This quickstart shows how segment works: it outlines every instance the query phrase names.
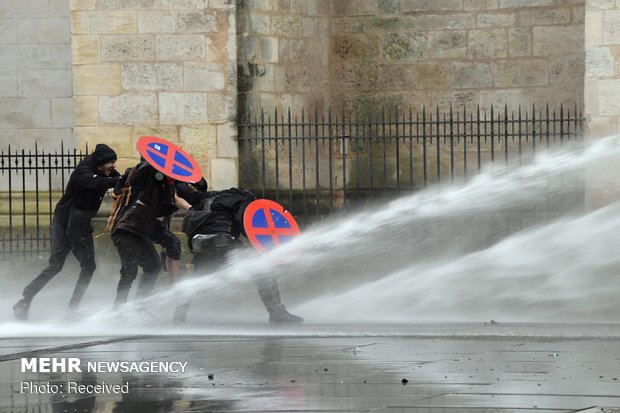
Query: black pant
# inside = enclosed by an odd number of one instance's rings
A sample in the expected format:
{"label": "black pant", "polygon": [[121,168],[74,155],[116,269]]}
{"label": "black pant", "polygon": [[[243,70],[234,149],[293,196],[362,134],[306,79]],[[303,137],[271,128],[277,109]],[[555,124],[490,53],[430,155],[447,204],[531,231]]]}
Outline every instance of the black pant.
{"label": "black pant", "polygon": [[144,273],[140,280],[137,293],[139,297],[144,297],[150,294],[154,286],[160,270],[160,257],[151,241],[143,238],[131,232],[122,230],[118,230],[113,233],[111,237],[120,257],[121,262],[120,279],[118,284],[115,305],[121,304],[126,302],[131,286],[137,275],[138,269],[138,265],[143,268]]}
{"label": "black pant", "polygon": [[[227,253],[237,247],[240,244],[231,237],[229,242],[219,242],[215,238],[210,246],[203,247],[199,253],[194,253],[192,261],[195,267],[194,271],[198,274],[204,274],[218,270],[225,262]],[[268,311],[270,311],[281,305],[281,299],[277,282],[274,276],[270,275],[264,275],[254,279],[260,297]],[[225,241],[226,235],[222,235],[221,241]]]}
{"label": "black pant", "polygon": [[57,274],[62,270],[67,256],[71,250],[80,264],[81,270],[69,304],[69,308],[76,308],[79,304],[91,280],[96,267],[94,253],[94,246],[92,234],[92,228],[90,224],[90,217],[84,216],[83,222],[78,226],[80,230],[74,229],[72,233],[68,233],[67,228],[68,223],[63,220],[59,214],[54,214],[52,225],[52,249],[48,266],[29,284],[24,288],[23,295],[25,300],[30,302],[37,293]]}

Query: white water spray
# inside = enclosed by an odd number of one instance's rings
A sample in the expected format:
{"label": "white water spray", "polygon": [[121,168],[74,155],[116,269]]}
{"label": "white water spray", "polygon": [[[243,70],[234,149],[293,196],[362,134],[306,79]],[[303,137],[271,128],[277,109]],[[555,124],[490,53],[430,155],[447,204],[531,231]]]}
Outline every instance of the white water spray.
{"label": "white water spray", "polygon": [[[612,138],[599,141],[585,149],[570,149],[539,155],[534,163],[521,167],[509,167],[483,172],[464,186],[434,187],[394,201],[380,208],[355,213],[339,221],[330,221],[313,228],[283,247],[263,255],[243,250],[234,255],[229,264],[216,273],[194,278],[125,309],[121,328],[106,307],[69,328],[78,334],[129,332],[161,333],[180,330],[168,330],[159,321],[155,332],[152,322],[144,321],[154,312],[169,315],[174,304],[191,295],[190,326],[184,331],[196,333],[233,313],[246,321],[250,312],[260,319],[266,319],[251,280],[263,274],[275,274],[283,287],[283,297],[286,304],[310,323],[367,323],[439,321],[483,321],[493,319],[504,321],[614,321],[620,307],[612,295],[620,288],[620,262],[615,257],[620,245],[620,206],[614,205],[584,216],[565,217],[540,227],[533,226],[549,218],[548,209],[559,210],[566,199],[581,191],[586,169],[620,156],[619,140]],[[149,316],[143,317],[143,308],[148,308]]]}

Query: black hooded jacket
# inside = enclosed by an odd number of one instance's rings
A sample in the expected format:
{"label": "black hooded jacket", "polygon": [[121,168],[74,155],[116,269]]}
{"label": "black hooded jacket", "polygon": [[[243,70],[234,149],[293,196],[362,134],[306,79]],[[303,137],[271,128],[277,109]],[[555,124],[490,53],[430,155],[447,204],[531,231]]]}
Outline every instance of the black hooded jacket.
{"label": "black hooded jacket", "polygon": [[76,167],[70,176],[64,194],[56,205],[54,214],[59,214],[61,219],[68,216],[70,208],[76,208],[88,212],[91,216],[95,216],[101,205],[104,196],[108,189],[112,188],[120,178],[120,174],[114,169],[109,177],[101,174],[94,162],[91,155],[86,155]]}
{"label": "black hooded jacket", "polygon": [[130,171],[127,177],[125,185],[126,190],[131,189],[128,193],[128,200],[122,200],[121,205],[116,217],[112,230],[112,235],[118,230],[128,231],[140,236],[150,242],[150,235],[153,233],[157,218],[173,214],[177,209],[174,204],[174,186],[167,183],[165,178],[157,180],[158,172],[145,161]]}
{"label": "black hooded jacket", "polygon": [[229,234],[236,238],[245,233],[243,225],[243,215],[246,208],[256,197],[248,191],[242,191],[236,188],[220,191],[211,191],[203,192],[195,191],[184,184],[176,184],[177,195],[190,203],[192,208],[183,221],[182,230],[188,237],[190,241],[196,234]]}

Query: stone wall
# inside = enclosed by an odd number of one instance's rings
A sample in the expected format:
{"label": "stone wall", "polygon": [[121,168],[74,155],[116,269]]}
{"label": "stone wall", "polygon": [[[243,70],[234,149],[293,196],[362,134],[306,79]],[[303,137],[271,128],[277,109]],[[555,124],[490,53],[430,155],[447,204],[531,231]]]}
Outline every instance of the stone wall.
{"label": "stone wall", "polygon": [[73,115],[69,4],[68,0],[3,0],[0,4],[0,141],[4,150],[9,144],[13,148],[34,149],[35,141],[42,149],[58,149],[61,139],[70,147],[74,144],[72,138]]}
{"label": "stone wall", "polygon": [[239,89],[239,111],[241,115],[249,113],[256,114],[261,107],[270,109],[277,108],[325,108],[329,102],[329,29],[332,0],[238,0],[238,67]]}
{"label": "stone wall", "polygon": [[488,107],[492,104],[529,107],[534,103],[581,105],[584,69],[584,0],[446,0],[435,2],[420,0],[353,0],[349,1],[245,0],[240,21],[240,89],[250,111],[261,105],[267,108],[331,107],[337,111],[342,109],[367,111],[369,107],[388,106],[414,107],[439,105],[443,109],[450,104]]}
{"label": "stone wall", "polygon": [[[584,108],[588,123],[587,135],[589,140],[594,140],[617,134],[620,126],[620,3],[609,0],[587,0],[586,7],[585,38],[586,57],[585,62],[585,77]],[[617,162],[600,163],[588,172],[587,199],[590,208],[600,207],[620,198],[620,169]]]}
{"label": "stone wall", "polygon": [[423,104],[445,108],[450,104],[459,106],[463,104],[487,108],[492,104],[517,108],[519,104],[528,108],[532,103],[573,104],[582,99],[584,0],[446,0],[435,2],[420,0],[359,0],[350,2],[335,2],[331,34],[330,66],[334,68],[330,74],[330,88],[332,92],[332,106],[359,109],[378,104],[419,107]]}
{"label": "stone wall", "polygon": [[156,135],[178,143],[198,160],[207,179],[213,188],[224,188],[237,184],[236,97],[236,27],[235,4],[225,0],[71,0],[71,20],[74,81],[75,121],[74,135],[78,146],[106,141],[120,153],[120,167],[132,165],[138,157],[135,142],[142,135]]}

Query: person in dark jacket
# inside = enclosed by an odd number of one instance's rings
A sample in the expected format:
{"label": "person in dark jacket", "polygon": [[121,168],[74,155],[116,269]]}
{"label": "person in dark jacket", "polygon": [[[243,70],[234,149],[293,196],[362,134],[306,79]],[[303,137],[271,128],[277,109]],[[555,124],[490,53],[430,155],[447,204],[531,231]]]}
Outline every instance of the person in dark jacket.
{"label": "person in dark jacket", "polygon": [[144,273],[140,280],[138,288],[138,296],[143,297],[148,295],[152,290],[161,268],[159,255],[154,246],[150,235],[155,233],[159,223],[158,218],[166,216],[176,211],[174,182],[159,172],[145,161],[141,161],[138,165],[129,172],[120,197],[117,201],[119,206],[113,218],[112,233],[111,237],[121,259],[120,279],[117,288],[115,307],[126,302],[133,282],[136,278],[139,266],[143,268]]}
{"label": "person in dark jacket", "polygon": [[[247,206],[257,198],[252,193],[234,188],[222,191],[208,191],[207,182],[203,179],[196,185],[181,183],[176,184],[177,196],[188,202],[184,205],[179,202],[179,207],[189,210],[182,224],[182,230],[187,236],[190,249],[193,253],[193,263],[197,272],[202,273],[215,271],[225,262],[226,254],[230,251],[240,246],[240,235],[246,236],[243,224],[243,215]],[[303,323],[303,318],[290,314],[281,301],[279,290],[275,277],[267,275],[255,280],[259,294],[269,314],[269,321],[277,323]],[[178,323],[184,323],[189,303],[176,307],[174,321]]]}
{"label": "person in dark jacket", "polygon": [[70,177],[64,193],[54,209],[52,224],[52,249],[48,266],[29,284],[25,287],[22,298],[13,307],[15,317],[19,320],[27,320],[30,305],[35,295],[57,274],[62,270],[67,256],[71,250],[80,264],[81,270],[69,304],[70,312],[77,308],[90,282],[96,268],[92,233],[91,218],[95,216],[101,205],[104,196],[108,189],[113,188],[120,176],[115,167],[117,156],[114,150],[104,144],[98,144],[92,154],[86,156],[75,168]]}

